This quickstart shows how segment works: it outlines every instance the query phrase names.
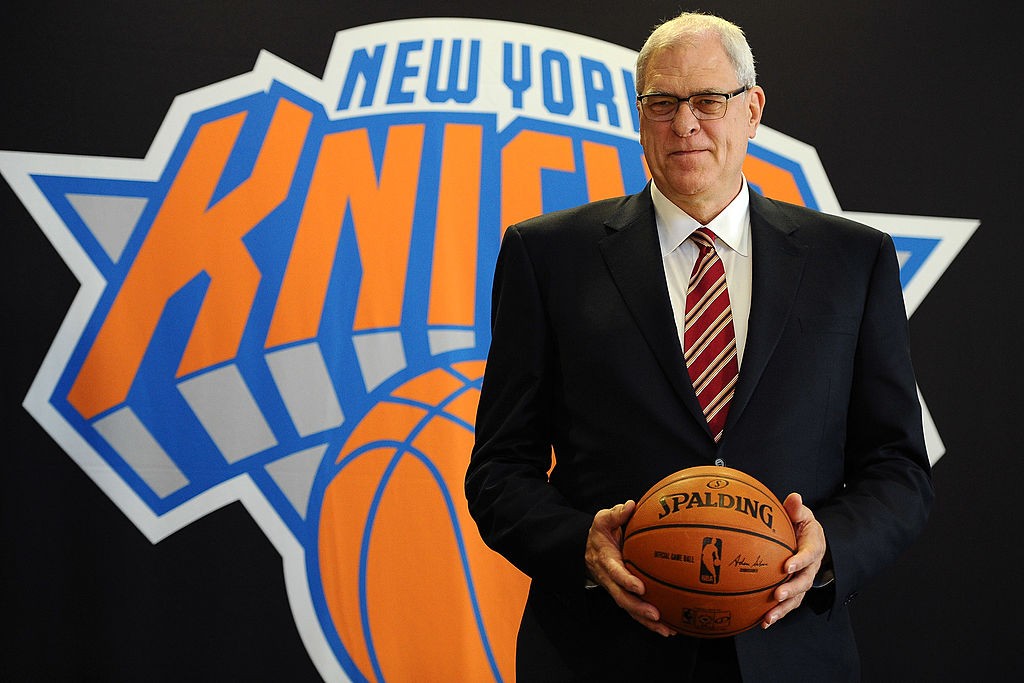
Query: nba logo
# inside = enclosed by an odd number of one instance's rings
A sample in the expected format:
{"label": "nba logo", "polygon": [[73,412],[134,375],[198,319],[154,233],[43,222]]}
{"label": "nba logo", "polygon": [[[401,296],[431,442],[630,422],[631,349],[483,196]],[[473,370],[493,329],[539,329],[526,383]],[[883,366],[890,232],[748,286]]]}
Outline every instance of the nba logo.
{"label": "nba logo", "polygon": [[703,541],[700,568],[700,582],[708,584],[718,584],[720,576],[720,567],[722,552],[722,540],[719,538],[705,537]]}

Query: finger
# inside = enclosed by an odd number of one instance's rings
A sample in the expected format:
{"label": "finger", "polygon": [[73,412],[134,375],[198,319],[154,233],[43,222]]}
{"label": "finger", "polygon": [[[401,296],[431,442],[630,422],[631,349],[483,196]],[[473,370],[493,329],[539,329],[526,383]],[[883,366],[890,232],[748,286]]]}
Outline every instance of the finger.
{"label": "finger", "polygon": [[595,516],[593,524],[594,527],[606,533],[611,533],[621,529],[631,516],[635,508],[635,502],[631,500],[616,505],[611,508],[598,511]]}
{"label": "finger", "polygon": [[761,623],[762,629],[766,629],[776,623],[790,612],[798,607],[802,602],[804,594],[805,593],[801,592],[793,597],[781,602],[766,613]]}
{"label": "finger", "polygon": [[596,514],[588,542],[588,565],[592,559],[596,566],[592,571],[596,581],[602,585],[616,604],[628,613],[636,621],[648,629],[665,637],[675,635],[676,631],[660,621],[660,614],[656,607],[639,598],[645,591],[645,586],[641,580],[630,572],[623,562],[621,552],[622,529],[635,511],[635,501],[629,500],[609,509],[600,511]]}
{"label": "finger", "polygon": [[812,571],[811,566],[798,572],[776,589],[773,595],[777,602],[781,604],[792,598],[805,594],[812,586],[814,577],[816,572]]}
{"label": "finger", "polygon": [[643,596],[646,592],[646,587],[641,579],[629,571],[628,567],[620,560],[606,565],[606,575],[615,586],[635,596]]}
{"label": "finger", "polygon": [[659,621],[652,622],[648,620],[637,620],[643,625],[650,630],[664,637],[669,637],[678,634],[675,630]]}
{"label": "finger", "polygon": [[797,517],[802,514],[802,509],[806,510],[809,514],[810,510],[803,505],[802,495],[794,491],[787,496],[783,504],[786,511],[794,525],[798,523]]}
{"label": "finger", "polygon": [[783,505],[787,514],[793,524],[797,539],[797,552],[787,561],[786,571],[791,574],[795,574],[813,566],[815,573],[825,553],[825,539],[823,530],[810,509],[804,505],[800,494],[795,492],[788,495]]}
{"label": "finger", "polygon": [[660,614],[656,607],[637,598],[627,593],[622,593],[621,600],[616,600],[617,604],[628,613],[636,621],[650,630],[666,637],[677,634],[675,630],[660,621]]}
{"label": "finger", "polygon": [[786,562],[786,572],[791,575],[791,579],[796,576],[811,570],[812,575],[817,572],[819,566],[824,555],[824,546],[814,542],[803,547]]}
{"label": "finger", "polygon": [[614,527],[618,528],[624,526],[628,521],[632,515],[635,508],[635,501],[629,500],[624,503],[619,504],[610,509],[610,513],[607,517],[607,521]]}
{"label": "finger", "polygon": [[813,573],[804,570],[796,575],[777,589],[773,595],[779,603],[767,612],[762,622],[762,628],[767,628],[801,605],[805,595],[812,585]]}
{"label": "finger", "polygon": [[634,501],[627,501],[612,508],[599,511],[595,516],[587,541],[585,556],[587,566],[593,579],[612,594],[619,588],[638,595],[644,593],[644,584],[626,568],[622,560],[621,549],[622,526],[631,516],[635,506]]}

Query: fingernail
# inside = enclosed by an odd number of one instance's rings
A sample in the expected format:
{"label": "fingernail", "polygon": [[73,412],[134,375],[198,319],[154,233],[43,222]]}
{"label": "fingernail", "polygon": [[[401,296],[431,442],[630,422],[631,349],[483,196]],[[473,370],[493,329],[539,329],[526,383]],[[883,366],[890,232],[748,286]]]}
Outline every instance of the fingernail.
{"label": "fingernail", "polygon": [[785,601],[789,596],[788,592],[784,591],[781,591],[779,595],[778,601],[781,602]]}
{"label": "fingernail", "polygon": [[796,572],[797,569],[795,564],[790,564],[787,568],[787,572],[791,574],[795,572]]}

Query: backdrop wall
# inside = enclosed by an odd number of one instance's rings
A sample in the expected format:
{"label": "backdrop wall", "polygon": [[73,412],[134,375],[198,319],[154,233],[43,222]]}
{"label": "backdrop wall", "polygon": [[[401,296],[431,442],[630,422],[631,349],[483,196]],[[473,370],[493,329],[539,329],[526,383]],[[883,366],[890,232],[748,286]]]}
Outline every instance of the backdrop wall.
{"label": "backdrop wall", "polygon": [[[1005,676],[1019,665],[1017,615],[1024,606],[1013,580],[1024,559],[1015,523],[1019,507],[1015,482],[1024,472],[1016,437],[1022,292],[1015,265],[1024,243],[1011,211],[1021,141],[1012,118],[1024,103],[1013,77],[1009,11],[1000,3],[975,3],[969,12],[942,12],[927,2],[799,3],[704,2],[699,6],[743,25],[758,61],[759,81],[767,93],[764,124],[815,148],[843,211],[971,219],[981,224],[913,312],[910,325],[919,386],[945,449],[934,470],[937,503],[925,536],[886,574],[864,590],[853,606],[867,681],[983,679]],[[253,519],[253,511],[235,501],[153,543],[21,405],[79,289],[79,282],[10,186],[2,184],[0,197],[4,233],[3,304],[12,332],[3,364],[4,423],[11,438],[2,461],[2,604],[14,633],[4,641],[3,677],[13,680],[317,680],[322,678],[292,613],[280,552]],[[176,96],[250,72],[262,49],[318,78],[323,75],[336,31],[379,22],[426,16],[498,19],[555,28],[637,50],[653,24],[681,9],[673,2],[589,3],[585,9],[525,0],[518,2],[383,2],[361,7],[346,3],[212,2],[200,4],[140,2],[34,3],[0,28],[4,101],[0,150],[132,159],[145,157]]]}

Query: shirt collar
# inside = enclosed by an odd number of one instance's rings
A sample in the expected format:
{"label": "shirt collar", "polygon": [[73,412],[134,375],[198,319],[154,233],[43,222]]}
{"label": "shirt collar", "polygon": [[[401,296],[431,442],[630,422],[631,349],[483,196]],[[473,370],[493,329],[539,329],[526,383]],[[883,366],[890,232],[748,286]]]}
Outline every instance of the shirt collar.
{"label": "shirt collar", "polygon": [[[749,192],[745,177],[739,193],[721,213],[706,226],[726,245],[744,257],[749,256],[750,231]],[[664,195],[652,180],[651,187],[652,200],[654,204],[660,244],[663,258],[672,252],[702,225],[683,211]]]}

